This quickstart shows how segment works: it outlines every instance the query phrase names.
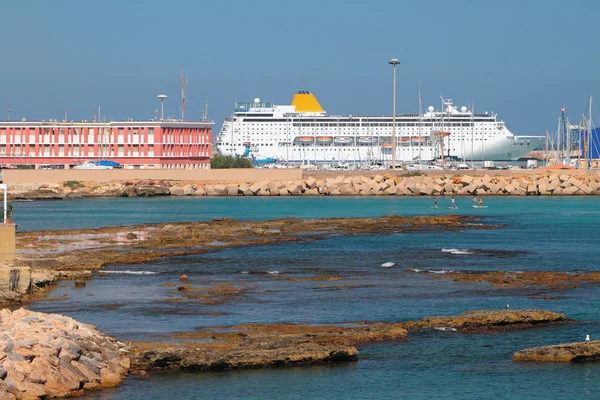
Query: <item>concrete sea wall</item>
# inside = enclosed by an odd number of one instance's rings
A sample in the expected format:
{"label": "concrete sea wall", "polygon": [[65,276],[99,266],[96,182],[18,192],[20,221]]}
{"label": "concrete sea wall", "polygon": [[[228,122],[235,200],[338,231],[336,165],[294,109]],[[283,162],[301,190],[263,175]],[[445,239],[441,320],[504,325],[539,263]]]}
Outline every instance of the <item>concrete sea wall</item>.
{"label": "concrete sea wall", "polygon": [[300,179],[302,175],[302,169],[222,169],[200,170],[180,170],[174,169],[154,170],[127,170],[123,169],[111,170],[29,170],[7,169],[2,171],[3,182],[8,184],[27,183],[53,183],[69,181],[79,181],[102,182],[136,180],[170,180],[193,181],[248,181],[267,179],[274,180],[289,180]]}

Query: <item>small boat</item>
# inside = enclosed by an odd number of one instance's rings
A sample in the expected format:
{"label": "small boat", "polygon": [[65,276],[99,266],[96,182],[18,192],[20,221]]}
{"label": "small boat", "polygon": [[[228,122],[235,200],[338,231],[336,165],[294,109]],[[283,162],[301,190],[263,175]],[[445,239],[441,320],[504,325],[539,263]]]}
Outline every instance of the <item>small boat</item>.
{"label": "small boat", "polygon": [[426,140],[426,138],[424,137],[412,137],[412,142],[425,142]]}
{"label": "small boat", "polygon": [[102,165],[95,161],[87,161],[82,164],[76,165],[71,169],[80,170],[110,170],[114,169],[114,167],[109,165]]}
{"label": "small boat", "polygon": [[384,149],[391,149],[393,148],[393,144],[391,143],[384,143],[380,146]]}
{"label": "small boat", "polygon": [[410,138],[411,137],[408,137],[404,136],[406,137],[401,137],[401,142],[408,142]]}
{"label": "small boat", "polygon": [[299,138],[298,136],[298,141],[302,143],[312,143],[314,141],[314,137],[310,136],[300,136]]}

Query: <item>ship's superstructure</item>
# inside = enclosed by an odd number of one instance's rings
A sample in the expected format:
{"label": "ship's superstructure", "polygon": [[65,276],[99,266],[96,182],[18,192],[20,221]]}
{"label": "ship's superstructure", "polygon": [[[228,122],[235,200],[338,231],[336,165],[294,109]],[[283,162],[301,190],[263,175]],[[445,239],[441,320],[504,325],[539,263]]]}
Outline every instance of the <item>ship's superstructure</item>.
{"label": "ship's superstructure", "polygon": [[[234,114],[226,119],[217,138],[217,150],[224,155],[252,155],[258,158],[271,158],[296,163],[361,162],[389,162],[392,158],[392,116],[380,116],[328,115],[312,93],[301,91],[295,94],[291,105],[276,105],[256,99],[252,102],[237,103]],[[459,109],[452,104],[452,100],[442,98],[442,110],[436,110],[431,105],[423,114],[401,114],[396,116],[396,159],[403,162],[428,161],[444,157],[469,161],[503,161],[516,160],[543,143],[543,137],[516,137],[494,113],[476,114],[464,106]]]}

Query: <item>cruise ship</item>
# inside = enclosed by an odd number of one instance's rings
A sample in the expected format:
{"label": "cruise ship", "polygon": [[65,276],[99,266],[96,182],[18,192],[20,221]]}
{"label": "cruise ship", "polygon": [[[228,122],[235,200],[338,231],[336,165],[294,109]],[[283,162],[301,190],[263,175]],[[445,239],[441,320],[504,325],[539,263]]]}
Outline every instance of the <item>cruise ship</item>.
{"label": "cruise ship", "polygon": [[[301,91],[293,95],[292,105],[276,105],[256,98],[251,102],[238,102],[232,115],[225,120],[217,138],[217,150],[221,155],[249,156],[255,159],[274,159],[291,163],[341,163],[348,162],[371,163],[389,163],[393,158],[393,116],[328,115],[314,95],[306,91]],[[504,122],[498,119],[495,113],[476,114],[465,106],[458,108],[448,99],[442,99],[442,110],[437,110],[430,105],[425,113],[396,115],[396,161],[406,163],[446,159],[470,161],[514,161],[543,144],[543,137],[518,137],[509,131]]]}

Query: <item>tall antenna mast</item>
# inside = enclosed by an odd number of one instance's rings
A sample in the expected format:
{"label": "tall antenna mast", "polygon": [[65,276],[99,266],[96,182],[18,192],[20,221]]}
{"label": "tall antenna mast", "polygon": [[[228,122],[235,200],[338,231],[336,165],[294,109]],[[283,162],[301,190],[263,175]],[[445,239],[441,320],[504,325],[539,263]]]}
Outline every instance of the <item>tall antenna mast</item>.
{"label": "tall antenna mast", "polygon": [[181,120],[184,121],[185,105],[185,92],[186,80],[181,70]]}

